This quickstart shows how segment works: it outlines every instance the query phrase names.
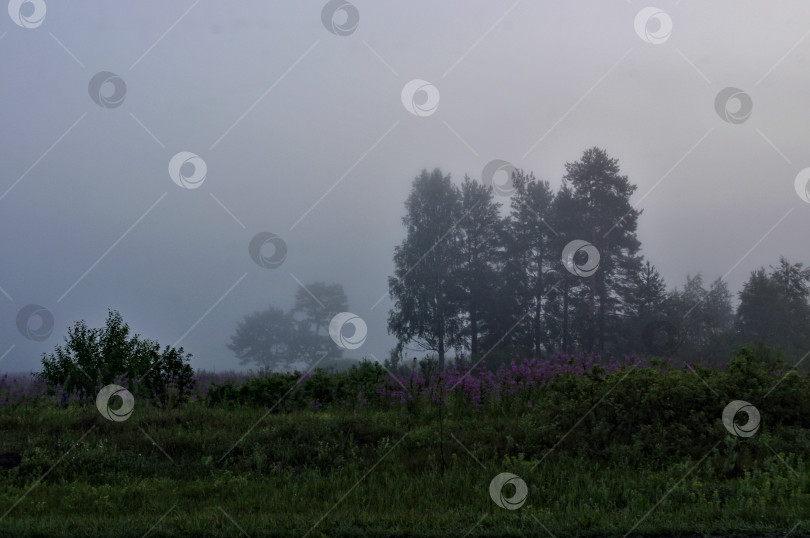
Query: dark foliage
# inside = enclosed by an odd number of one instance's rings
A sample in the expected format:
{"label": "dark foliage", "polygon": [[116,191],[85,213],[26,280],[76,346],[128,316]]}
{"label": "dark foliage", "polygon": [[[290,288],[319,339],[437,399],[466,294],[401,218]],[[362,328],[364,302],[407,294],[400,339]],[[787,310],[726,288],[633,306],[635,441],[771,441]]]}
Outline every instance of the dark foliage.
{"label": "dark foliage", "polygon": [[76,393],[85,398],[93,398],[102,387],[113,383],[122,384],[137,397],[147,398],[162,406],[173,405],[187,400],[194,386],[193,371],[189,363],[192,354],[184,354],[183,348],[166,347],[161,351],[158,342],[142,338],[137,334],[130,336],[130,329],[117,311],[110,310],[104,328],[89,328],[83,320],[75,323],[68,331],[64,346],[58,344],[52,354],[43,354],[42,361],[43,370],[35,375],[53,390],[57,388],[64,393]]}

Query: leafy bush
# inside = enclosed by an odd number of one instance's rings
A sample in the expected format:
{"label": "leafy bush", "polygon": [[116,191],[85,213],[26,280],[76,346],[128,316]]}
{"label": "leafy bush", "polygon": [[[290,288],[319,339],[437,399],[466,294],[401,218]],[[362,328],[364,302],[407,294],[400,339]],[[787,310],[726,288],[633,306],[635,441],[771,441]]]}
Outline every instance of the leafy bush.
{"label": "leafy bush", "polygon": [[281,411],[288,411],[309,408],[319,409],[328,405],[341,405],[362,407],[366,405],[382,406],[382,397],[378,390],[382,382],[388,379],[388,374],[380,364],[364,360],[344,372],[333,373],[321,368],[302,376],[300,372],[282,374],[272,373],[249,380],[237,386],[234,382],[213,383],[207,392],[205,397],[207,405],[212,406],[230,404],[274,406]]}
{"label": "leafy bush", "polygon": [[118,312],[110,310],[104,328],[88,328],[83,320],[75,323],[68,331],[64,347],[58,344],[52,354],[43,354],[42,362],[43,370],[35,375],[47,384],[50,390],[57,390],[78,394],[93,399],[100,388],[111,383],[122,384],[137,397],[149,398],[164,407],[187,401],[194,384],[193,371],[188,362],[192,354],[184,354],[183,349],[167,346],[161,353],[159,344],[155,341],[141,338],[137,333],[131,337],[129,327]]}

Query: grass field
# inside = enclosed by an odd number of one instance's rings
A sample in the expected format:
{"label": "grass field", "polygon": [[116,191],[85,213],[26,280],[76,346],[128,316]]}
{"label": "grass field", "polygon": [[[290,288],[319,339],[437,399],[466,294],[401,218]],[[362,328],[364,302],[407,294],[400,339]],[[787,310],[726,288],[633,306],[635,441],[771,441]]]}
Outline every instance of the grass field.
{"label": "grass field", "polygon": [[[795,394],[806,389],[804,376],[792,375],[766,397],[767,385],[756,375],[772,375],[747,365],[719,370],[624,369],[599,377],[565,376],[532,395],[531,406],[519,396],[472,412],[460,412],[456,405],[425,403],[417,407],[373,405],[290,410],[235,403],[211,405],[199,399],[173,410],[139,404],[126,422],[107,421],[93,406],[4,405],[0,410],[0,451],[15,449],[24,454],[22,465],[0,473],[0,536],[437,536],[696,536],[801,536],[810,533],[810,474],[805,460],[810,444],[805,405]],[[720,421],[727,389],[759,402],[763,427],[750,439],[731,435]],[[516,510],[500,508],[489,494],[490,481],[506,471],[527,483],[526,503]],[[517,490],[507,484],[501,492],[508,498]]]}

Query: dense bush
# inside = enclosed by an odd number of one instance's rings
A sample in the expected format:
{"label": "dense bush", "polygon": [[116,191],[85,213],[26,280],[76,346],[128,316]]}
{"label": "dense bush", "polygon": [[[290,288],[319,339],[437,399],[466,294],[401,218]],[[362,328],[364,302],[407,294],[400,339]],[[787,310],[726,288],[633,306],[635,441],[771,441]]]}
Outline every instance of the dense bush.
{"label": "dense bush", "polygon": [[[609,461],[618,457],[664,462],[672,458],[700,459],[720,440],[725,439],[724,457],[714,463],[721,474],[740,475],[750,459],[759,459],[775,450],[798,453],[808,437],[803,432],[810,428],[810,378],[785,365],[776,351],[760,346],[741,348],[727,364],[696,363],[676,364],[667,360],[648,360],[632,356],[610,359],[592,355],[556,355],[545,360],[529,359],[502,366],[495,372],[485,369],[470,370],[463,364],[439,372],[430,360],[391,372],[377,363],[363,362],[340,374],[321,369],[308,373],[267,374],[251,377],[212,379],[206,390],[196,394],[209,408],[238,406],[271,408],[275,413],[351,411],[379,411],[410,423],[428,425],[440,432],[443,424],[463,424],[475,431],[475,439],[490,452],[481,457],[524,454],[537,459],[551,449]],[[720,421],[723,410],[734,399],[752,403],[761,413],[762,426],[755,438],[732,437]],[[18,394],[27,401],[36,400],[0,381],[0,404],[7,394]],[[485,423],[502,427],[480,429],[475,425]],[[74,337],[73,353],[82,340]]]}
{"label": "dense bush", "polygon": [[84,321],[76,322],[68,331],[64,346],[57,345],[53,354],[43,354],[42,362],[43,370],[35,375],[54,392],[77,395],[79,399],[93,399],[102,387],[110,383],[122,384],[137,397],[147,398],[164,407],[187,401],[194,384],[193,371],[188,362],[192,354],[184,354],[183,349],[166,346],[161,353],[158,342],[142,338],[136,334],[131,337],[129,328],[117,311],[109,311],[105,328],[88,328]]}
{"label": "dense bush", "polygon": [[[421,422],[463,421],[472,425],[499,416],[509,432],[479,431],[477,437],[492,450],[538,457],[553,448],[591,458],[639,457],[661,462],[677,458],[700,459],[721,438],[733,443],[733,448],[716,464],[720,473],[742,474],[745,460],[764,457],[771,449],[757,440],[731,437],[720,420],[724,407],[733,400],[746,400],[761,412],[763,432],[810,428],[810,402],[803,396],[810,391],[810,378],[787,369],[777,354],[763,346],[739,349],[728,364],[692,363],[679,366],[668,360],[648,360],[630,356],[615,361],[587,355],[558,355],[546,360],[532,359],[501,366],[497,371],[450,368],[440,372],[429,367],[397,372],[397,380],[377,364],[363,363],[340,375],[320,370],[303,377],[298,374],[275,374],[252,379],[239,386],[231,382],[213,386],[205,396],[209,407],[226,403],[264,406],[281,412],[305,409],[316,410],[345,407],[357,410],[367,408],[403,413]],[[800,450],[799,441],[783,441],[785,450]]]}
{"label": "dense bush", "polygon": [[319,410],[326,406],[336,405],[353,407],[357,406],[361,407],[369,403],[380,406],[382,399],[377,390],[388,376],[381,364],[363,361],[344,372],[335,373],[322,369],[316,369],[311,373],[303,375],[299,372],[284,374],[274,373],[251,379],[239,385],[232,381],[212,384],[205,396],[206,403],[210,406],[214,406],[231,403],[235,404],[258,405],[287,411],[307,408]]}

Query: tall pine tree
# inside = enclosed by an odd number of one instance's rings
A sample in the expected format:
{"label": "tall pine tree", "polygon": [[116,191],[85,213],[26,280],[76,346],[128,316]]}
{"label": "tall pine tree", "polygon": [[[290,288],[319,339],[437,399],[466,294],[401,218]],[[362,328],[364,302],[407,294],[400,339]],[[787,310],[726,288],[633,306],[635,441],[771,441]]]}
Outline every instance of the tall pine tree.
{"label": "tall pine tree", "polygon": [[511,209],[509,223],[509,235],[507,245],[508,261],[512,266],[509,274],[515,278],[512,293],[516,294],[514,318],[516,322],[522,319],[515,331],[515,339],[523,354],[538,356],[550,351],[552,346],[546,318],[547,295],[560,278],[554,272],[558,257],[553,248],[554,239],[557,234],[551,222],[554,195],[548,182],[538,180],[532,175],[519,170],[513,174],[514,193],[511,198]]}
{"label": "tall pine tree", "polygon": [[491,307],[495,299],[496,281],[503,254],[501,243],[503,237],[502,222],[499,213],[500,204],[495,201],[492,187],[466,177],[460,188],[460,209],[461,215],[458,221],[459,235],[459,254],[457,278],[461,295],[458,302],[464,314],[463,331],[466,346],[470,351],[470,356],[474,361],[481,354],[480,341],[492,329],[491,320],[494,314]]}
{"label": "tall pine tree", "polygon": [[570,187],[575,225],[567,231],[566,241],[578,239],[587,241],[596,247],[600,254],[600,266],[592,276],[583,278],[581,284],[585,287],[586,309],[584,341],[584,349],[604,352],[608,343],[616,344],[614,336],[628,295],[634,273],[640,269],[640,259],[638,254],[640,243],[636,236],[637,221],[641,211],[634,209],[628,200],[637,187],[629,182],[627,176],[621,175],[618,160],[608,156],[605,150],[595,147],[585,151],[580,160],[572,163],[566,163],[566,174],[563,179],[565,187]]}

